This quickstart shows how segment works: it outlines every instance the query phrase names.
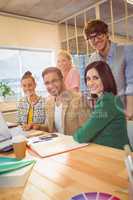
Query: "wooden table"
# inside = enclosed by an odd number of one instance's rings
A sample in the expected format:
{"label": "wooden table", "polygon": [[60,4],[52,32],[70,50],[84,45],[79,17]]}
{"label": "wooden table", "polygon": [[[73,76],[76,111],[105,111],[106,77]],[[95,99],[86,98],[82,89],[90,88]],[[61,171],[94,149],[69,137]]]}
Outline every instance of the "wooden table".
{"label": "wooden table", "polygon": [[56,200],[69,200],[71,196],[75,195],[82,192],[88,192],[97,191],[110,193],[122,199],[120,200],[128,200],[128,194],[122,193],[121,189],[127,189],[128,185],[128,181],[127,174],[124,162],[124,153],[123,151],[94,144],[92,144],[85,147],[65,153],[50,157],[39,160],[34,167],[30,176],[27,183],[24,188],[18,188],[10,189],[12,188],[4,189],[0,189],[0,200]]}

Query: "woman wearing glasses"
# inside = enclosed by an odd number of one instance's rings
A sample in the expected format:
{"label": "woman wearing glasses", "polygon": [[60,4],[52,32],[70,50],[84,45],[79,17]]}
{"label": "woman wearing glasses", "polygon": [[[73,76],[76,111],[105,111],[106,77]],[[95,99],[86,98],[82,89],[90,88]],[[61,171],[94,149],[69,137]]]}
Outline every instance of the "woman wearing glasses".
{"label": "woman wearing glasses", "polygon": [[117,95],[117,90],[115,81],[111,71],[108,65],[103,61],[97,61],[88,65],[85,70],[85,74],[84,76],[85,82],[87,86],[90,90],[91,94],[96,94],[98,97],[95,107],[95,108],[90,117],[83,125],[83,126],[76,131],[73,137],[77,141],[81,143],[88,142],[96,143],[99,144],[116,148],[122,149],[124,145],[129,143],[127,133],[126,121],[123,109],[123,105],[120,99]]}

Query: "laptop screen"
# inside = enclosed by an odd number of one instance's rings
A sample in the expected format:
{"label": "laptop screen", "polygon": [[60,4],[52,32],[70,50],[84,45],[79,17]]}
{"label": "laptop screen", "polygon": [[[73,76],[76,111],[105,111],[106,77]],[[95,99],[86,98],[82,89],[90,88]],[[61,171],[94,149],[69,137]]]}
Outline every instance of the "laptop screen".
{"label": "laptop screen", "polygon": [[0,113],[0,141],[2,141],[2,140],[10,138],[11,136],[9,129],[3,116],[1,112]]}

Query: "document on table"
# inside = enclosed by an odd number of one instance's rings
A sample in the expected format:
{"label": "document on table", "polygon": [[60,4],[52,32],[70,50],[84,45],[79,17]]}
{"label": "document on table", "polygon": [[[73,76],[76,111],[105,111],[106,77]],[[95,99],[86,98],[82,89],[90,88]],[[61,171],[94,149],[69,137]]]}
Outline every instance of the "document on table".
{"label": "document on table", "polygon": [[[72,136],[69,136],[61,134],[54,133],[52,138],[52,134],[47,137],[43,138],[44,139],[39,139],[39,136],[38,139],[33,139],[35,138],[29,139],[29,140],[28,144],[31,149],[35,152],[41,157],[46,157],[54,155],[65,152],[82,147],[88,145],[88,143],[83,143],[81,144],[73,140]],[[55,136],[56,134],[57,136],[57,137]]]}

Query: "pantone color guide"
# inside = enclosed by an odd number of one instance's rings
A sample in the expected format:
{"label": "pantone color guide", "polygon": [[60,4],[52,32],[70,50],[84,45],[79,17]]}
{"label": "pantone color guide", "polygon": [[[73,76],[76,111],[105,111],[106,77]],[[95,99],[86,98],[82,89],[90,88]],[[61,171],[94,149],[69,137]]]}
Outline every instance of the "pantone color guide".
{"label": "pantone color guide", "polygon": [[89,193],[82,193],[78,195],[72,197],[71,200],[121,200],[117,197],[111,195],[111,194],[96,192],[93,192]]}

